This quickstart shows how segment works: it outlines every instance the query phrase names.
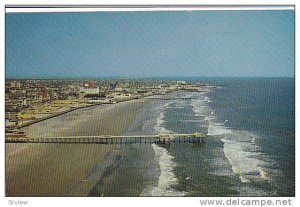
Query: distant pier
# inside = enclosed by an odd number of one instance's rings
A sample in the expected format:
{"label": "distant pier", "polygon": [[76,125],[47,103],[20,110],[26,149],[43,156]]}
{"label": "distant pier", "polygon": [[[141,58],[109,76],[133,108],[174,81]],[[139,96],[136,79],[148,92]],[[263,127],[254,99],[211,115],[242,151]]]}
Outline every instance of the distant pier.
{"label": "distant pier", "polygon": [[168,98],[162,97],[164,98],[160,97],[150,97],[146,99],[151,99],[166,100],[187,100],[192,98],[189,97],[172,97]]}
{"label": "distant pier", "polygon": [[112,135],[88,136],[76,136],[54,137],[25,137],[20,136],[20,137],[11,136],[8,134],[6,135],[5,140],[6,143],[74,143],[79,144],[77,143],[94,144],[137,144],[148,143],[152,144],[153,143],[167,145],[171,143],[186,143],[184,142],[191,143],[204,143],[205,139],[207,135],[203,133],[196,132],[191,134],[168,134],[146,135],[122,135],[118,136]]}

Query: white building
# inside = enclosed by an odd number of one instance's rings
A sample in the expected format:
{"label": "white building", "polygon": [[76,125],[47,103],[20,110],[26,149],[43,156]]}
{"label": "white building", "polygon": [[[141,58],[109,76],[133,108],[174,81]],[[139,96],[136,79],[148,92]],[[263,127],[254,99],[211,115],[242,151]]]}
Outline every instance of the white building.
{"label": "white building", "polygon": [[80,93],[84,93],[86,95],[98,95],[100,91],[99,87],[94,86],[92,85],[86,84],[84,85],[79,87],[79,91]]}
{"label": "white building", "polygon": [[121,87],[116,87],[115,90],[117,92],[122,92],[124,89]]}
{"label": "white building", "polygon": [[22,85],[21,82],[17,81],[12,81],[11,83],[10,81],[10,86],[13,88],[21,88]]}
{"label": "white building", "polygon": [[104,99],[92,99],[88,100],[88,103],[110,103],[111,102],[110,99],[106,99],[108,98]]}
{"label": "white building", "polygon": [[177,81],[177,84],[182,85],[186,85],[186,81]]}
{"label": "white building", "polygon": [[125,93],[127,94],[119,92],[115,92],[111,94],[112,97],[116,99],[129,99],[133,96],[129,93]]}

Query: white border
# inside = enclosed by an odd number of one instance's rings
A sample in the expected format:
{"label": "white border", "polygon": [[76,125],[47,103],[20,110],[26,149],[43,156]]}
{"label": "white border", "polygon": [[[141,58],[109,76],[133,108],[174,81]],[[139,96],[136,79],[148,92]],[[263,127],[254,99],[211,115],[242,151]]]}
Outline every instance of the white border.
{"label": "white border", "polygon": [[207,6],[185,7],[181,7],[177,8],[172,7],[168,8],[162,8],[158,6],[156,8],[150,6],[146,8],[145,7],[135,8],[10,8],[6,8],[6,12],[9,13],[15,13],[36,12],[93,12],[97,11],[106,12],[110,12],[115,11],[113,12],[124,11],[195,11],[208,10],[212,11],[233,10],[294,10],[294,6],[264,6],[260,7],[254,6],[228,6],[224,7],[220,6]]}
{"label": "white border", "polygon": [[[148,7],[145,5],[140,8],[85,8],[81,9],[77,8],[40,8],[32,11],[32,8],[21,9],[11,8],[6,8],[7,12],[59,12],[66,11],[70,12],[87,11],[140,11],[152,11],[156,10],[163,11],[170,10],[174,11],[185,10],[238,10],[262,10],[259,8],[253,7],[246,9],[244,5],[265,5],[269,4],[272,5],[276,4],[276,6],[268,7],[262,7],[266,10],[272,8],[277,10],[279,4],[283,5],[282,9],[294,9],[293,5],[297,5],[297,0],[278,0],[268,1],[264,0],[242,1],[224,1],[224,3],[217,0],[187,1],[160,1],[156,0],[139,2],[135,1],[129,1],[125,2],[112,0],[107,2],[103,1],[97,1],[85,0],[87,1],[75,0],[72,1],[68,0],[63,1],[53,0],[43,0],[27,1],[5,0],[1,3],[3,11],[0,21],[1,29],[0,35],[2,36],[0,43],[2,50],[0,61],[2,68],[0,76],[0,101],[2,105],[0,112],[1,117],[0,122],[0,136],[4,138],[4,114],[5,98],[4,94],[5,90],[4,83],[5,83],[4,64],[5,53],[4,34],[4,10],[5,4],[12,5],[22,4],[22,5],[32,6],[29,4],[42,5],[47,6],[53,4],[57,4],[60,6],[65,6],[63,4],[117,4],[124,5],[124,3],[131,4],[169,4],[204,4],[202,5],[194,5],[194,7],[190,7],[174,8],[152,8],[153,6]],[[160,206],[200,206],[199,200],[202,198],[129,198],[73,198],[56,197],[54,198],[13,198],[5,197],[4,184],[5,179],[4,170],[4,161],[5,159],[4,146],[3,138],[0,147],[1,157],[1,165],[0,176],[2,180],[0,189],[1,201],[1,206],[8,206],[8,200],[28,200],[30,204],[26,206],[51,207],[58,206],[109,206],[143,206],[147,207]],[[296,176],[296,196],[298,195],[297,186],[300,186],[299,172],[297,169]],[[292,199],[293,206],[300,206],[300,201],[297,197]],[[207,5],[218,5],[220,4],[229,5],[224,9],[219,7],[213,8]],[[296,117],[296,139],[298,138],[297,130],[300,126],[298,119],[297,115]],[[297,151],[298,148],[299,150],[300,142],[296,140],[296,158],[298,158],[299,153]],[[298,26],[299,18],[296,11],[296,35],[298,32]],[[299,78],[296,72],[296,90],[297,92],[300,84],[297,84]],[[296,104],[296,113],[298,116],[299,109],[298,104]],[[238,7],[234,6],[230,8],[230,5],[241,4],[242,6]],[[295,61],[300,58],[297,52],[296,53]],[[296,102],[299,103],[299,96],[296,95]],[[299,161],[296,159],[296,166],[299,167]],[[298,44],[296,44],[296,48],[298,48]],[[224,200],[227,198],[222,198],[220,199]],[[260,200],[264,198],[256,198]],[[156,7],[159,5],[153,5]]]}

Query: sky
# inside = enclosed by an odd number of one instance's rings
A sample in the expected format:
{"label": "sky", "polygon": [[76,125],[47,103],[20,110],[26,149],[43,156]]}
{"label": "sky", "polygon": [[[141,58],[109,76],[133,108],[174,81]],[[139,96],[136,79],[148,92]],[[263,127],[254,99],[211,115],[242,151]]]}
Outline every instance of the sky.
{"label": "sky", "polygon": [[156,12],[152,11],[136,12],[90,12],[68,13],[6,13],[6,78],[30,78],[37,77],[41,78],[62,77],[110,77],[114,76],[123,77],[294,77],[294,10],[289,10],[259,11],[164,11]]}

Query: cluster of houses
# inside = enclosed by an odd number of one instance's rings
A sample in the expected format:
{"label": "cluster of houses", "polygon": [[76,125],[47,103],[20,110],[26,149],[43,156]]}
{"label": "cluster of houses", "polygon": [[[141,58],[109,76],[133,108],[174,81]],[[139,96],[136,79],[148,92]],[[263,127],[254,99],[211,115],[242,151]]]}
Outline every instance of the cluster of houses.
{"label": "cluster of houses", "polygon": [[175,89],[175,88],[159,85],[158,87],[151,87],[149,86],[141,88],[135,89],[136,88],[122,87],[116,87],[112,90],[108,90],[107,88],[102,88],[102,90],[94,84],[89,84],[88,83],[81,85],[79,88],[79,100],[84,100],[89,103],[115,103],[132,99],[138,99],[142,97],[149,96],[157,94],[161,94],[162,95]]}
{"label": "cluster of houses", "polygon": [[21,123],[36,119],[64,110],[94,104],[112,104],[132,99],[138,99],[144,97],[158,94],[163,95],[174,90],[193,88],[197,86],[188,84],[184,81],[131,80],[46,80],[7,80],[5,84],[5,114],[6,126],[10,127],[18,125]]}

